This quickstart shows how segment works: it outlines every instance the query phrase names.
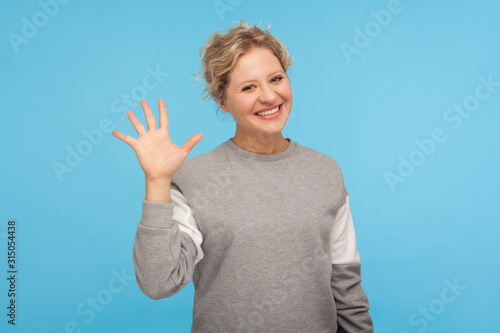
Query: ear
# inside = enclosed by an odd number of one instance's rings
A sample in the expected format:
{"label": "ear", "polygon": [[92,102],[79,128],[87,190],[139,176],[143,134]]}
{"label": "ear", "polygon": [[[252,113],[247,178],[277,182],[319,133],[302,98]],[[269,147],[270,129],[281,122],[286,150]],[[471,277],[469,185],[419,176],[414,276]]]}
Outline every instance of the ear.
{"label": "ear", "polygon": [[220,107],[224,112],[229,112],[229,110],[223,99],[219,99],[217,100]]}

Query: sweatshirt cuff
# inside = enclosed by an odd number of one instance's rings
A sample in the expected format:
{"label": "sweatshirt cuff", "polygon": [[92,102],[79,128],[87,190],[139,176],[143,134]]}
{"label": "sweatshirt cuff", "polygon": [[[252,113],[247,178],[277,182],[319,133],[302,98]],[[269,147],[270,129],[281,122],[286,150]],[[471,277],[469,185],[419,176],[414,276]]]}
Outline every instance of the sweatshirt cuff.
{"label": "sweatshirt cuff", "polygon": [[142,201],[142,213],[141,220],[139,223],[143,226],[151,228],[160,228],[167,229],[173,226],[172,214],[173,208],[173,203],[164,203],[148,201],[144,199]]}

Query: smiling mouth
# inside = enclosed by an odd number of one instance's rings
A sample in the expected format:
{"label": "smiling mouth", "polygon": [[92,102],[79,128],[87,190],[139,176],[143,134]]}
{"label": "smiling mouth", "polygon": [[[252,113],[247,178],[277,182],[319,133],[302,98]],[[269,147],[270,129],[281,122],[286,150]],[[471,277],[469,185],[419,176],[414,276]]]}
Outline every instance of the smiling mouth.
{"label": "smiling mouth", "polygon": [[277,112],[280,108],[281,105],[278,106],[273,109],[261,112],[257,112],[256,115],[260,116],[264,116],[273,114]]}

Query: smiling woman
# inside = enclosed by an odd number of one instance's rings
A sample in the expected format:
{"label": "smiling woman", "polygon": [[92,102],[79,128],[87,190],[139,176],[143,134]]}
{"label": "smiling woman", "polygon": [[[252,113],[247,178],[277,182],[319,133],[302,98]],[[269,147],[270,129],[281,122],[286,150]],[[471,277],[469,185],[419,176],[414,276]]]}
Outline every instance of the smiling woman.
{"label": "smiling woman", "polygon": [[[255,26],[251,27],[242,21],[239,25],[232,28],[225,35],[217,33],[211,35],[207,44],[200,49],[200,54],[204,54],[202,61],[202,73],[196,78],[202,78],[206,80],[205,90],[208,96],[213,98],[224,112],[231,113],[237,124],[236,133],[232,141],[242,148],[256,153],[271,154],[284,150],[288,145],[288,141],[283,138],[281,132],[285,125],[292,107],[292,95],[291,86],[286,73],[292,62],[288,52],[282,42]],[[260,122],[259,118],[268,122]]]}
{"label": "smiling woman", "polygon": [[199,133],[194,135],[181,147],[174,145],[169,138],[167,111],[163,100],[159,100],[160,128],[156,129],[156,121],[147,103],[142,101],[149,131],[136,119],[132,112],[127,113],[139,136],[138,140],[114,130],[114,135],[133,147],[146,178],[146,197],[143,201],[142,217],[137,227],[133,256],[137,282],[142,291],[152,299],[166,298],[177,293],[192,280],[195,287],[192,332],[373,332],[368,300],[361,285],[360,257],[358,253],[348,194],[339,165],[330,157],[283,136],[282,132],[292,108],[292,90],[286,72],[291,63],[284,45],[269,33],[242,21],[225,34],[215,32],[201,51],[203,55],[201,76],[206,80],[205,92],[215,100],[223,111],[231,114],[236,122],[235,135],[209,152],[186,159],[189,153],[202,137]]}
{"label": "smiling woman", "polygon": [[241,56],[231,71],[229,80],[224,98],[218,100],[220,106],[223,111],[231,113],[237,124],[235,136],[232,141],[239,146],[249,151],[270,154],[278,153],[286,149],[289,143],[284,138],[281,132],[285,125],[292,107],[292,92],[289,80],[275,55],[268,49],[260,47],[254,47]]}

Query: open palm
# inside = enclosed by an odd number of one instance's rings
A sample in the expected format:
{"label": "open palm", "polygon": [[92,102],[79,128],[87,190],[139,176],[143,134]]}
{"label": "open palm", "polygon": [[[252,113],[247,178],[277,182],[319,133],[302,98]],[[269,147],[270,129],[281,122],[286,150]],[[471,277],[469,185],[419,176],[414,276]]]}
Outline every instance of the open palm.
{"label": "open palm", "polygon": [[168,128],[168,116],[164,100],[160,99],[158,103],[160,127],[156,129],[156,121],[152,111],[145,100],[141,101],[141,105],[144,111],[149,131],[141,124],[131,110],[127,112],[128,117],[139,135],[139,139],[135,139],[130,136],[121,133],[115,130],[112,134],[129,145],[134,149],[140,165],[145,174],[146,179],[151,181],[171,179],[173,175],[180,167],[192,149],[201,139],[203,135],[198,133],[190,137],[183,146],[175,146],[170,139]]}

